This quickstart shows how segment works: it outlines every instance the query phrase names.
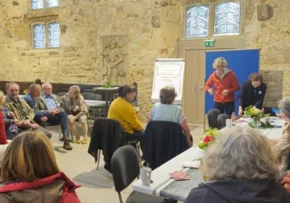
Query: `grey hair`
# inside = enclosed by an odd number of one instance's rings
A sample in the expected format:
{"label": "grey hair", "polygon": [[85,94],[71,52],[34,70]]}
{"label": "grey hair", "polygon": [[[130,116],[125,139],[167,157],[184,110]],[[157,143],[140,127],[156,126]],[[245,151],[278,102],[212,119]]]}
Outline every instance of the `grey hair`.
{"label": "grey hair", "polygon": [[282,113],[283,112],[286,116],[286,117],[290,119],[290,97],[285,97],[287,98],[284,98],[278,102],[278,107]]}
{"label": "grey hair", "polygon": [[6,83],[6,90],[8,90],[11,85],[17,85],[20,90],[20,85],[18,83],[14,82],[8,82],[10,83]]}
{"label": "grey hair", "polygon": [[81,89],[80,88],[78,85],[74,85],[72,86],[68,89],[72,89],[77,96],[78,97],[82,97],[81,93]]}
{"label": "grey hair", "polygon": [[41,85],[37,83],[32,83],[34,84],[31,84],[29,88],[31,94],[32,92],[33,94],[33,92],[36,87],[40,87],[41,89]]}
{"label": "grey hair", "polygon": [[175,88],[170,86],[169,86],[162,88],[160,91],[160,96],[159,94],[160,102],[163,104],[171,104],[174,100],[177,95],[176,91],[175,93]]}
{"label": "grey hair", "polygon": [[216,140],[208,149],[202,161],[202,168],[203,175],[211,180],[219,180],[242,179],[280,179],[280,173],[277,166],[275,156],[266,138],[264,137],[257,131],[248,127],[232,127],[234,128],[225,129],[221,131]]}

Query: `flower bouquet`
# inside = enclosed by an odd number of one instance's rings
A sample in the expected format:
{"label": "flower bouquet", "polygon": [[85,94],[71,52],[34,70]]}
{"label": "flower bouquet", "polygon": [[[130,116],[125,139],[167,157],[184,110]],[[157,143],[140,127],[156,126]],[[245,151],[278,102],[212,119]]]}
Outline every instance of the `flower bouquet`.
{"label": "flower bouquet", "polygon": [[259,127],[260,124],[260,128],[270,128],[274,127],[270,124],[269,120],[266,119],[265,122],[262,122],[261,119],[269,116],[269,114],[264,114],[264,110],[263,109],[261,110],[257,108],[254,106],[250,106],[246,108],[244,112],[245,115],[252,118],[253,121],[249,123],[249,126],[253,128]]}
{"label": "flower bouquet", "polygon": [[201,140],[198,146],[200,149],[205,150],[212,144],[216,137],[218,132],[218,129],[214,128],[210,128],[210,130],[206,132],[206,136]]}
{"label": "flower bouquet", "polygon": [[101,83],[103,86],[103,88],[113,88],[114,86],[113,87],[112,82],[110,78],[109,79],[105,79],[101,81]]}
{"label": "flower bouquet", "polygon": [[25,89],[24,91],[23,89],[23,93],[24,95],[28,93],[29,93],[29,89]]}

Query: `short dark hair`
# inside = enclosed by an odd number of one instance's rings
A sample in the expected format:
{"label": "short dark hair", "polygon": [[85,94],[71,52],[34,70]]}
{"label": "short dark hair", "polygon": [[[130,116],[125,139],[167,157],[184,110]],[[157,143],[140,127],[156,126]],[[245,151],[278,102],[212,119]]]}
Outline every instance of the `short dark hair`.
{"label": "short dark hair", "polygon": [[36,83],[40,85],[42,85],[42,81],[40,79],[36,79],[34,83]]}
{"label": "short dark hair", "polygon": [[121,97],[125,98],[128,93],[136,92],[136,87],[132,85],[125,85],[121,87],[118,89],[118,96]]}
{"label": "short dark hair", "polygon": [[258,81],[263,82],[263,78],[261,74],[257,73],[251,73],[249,77],[249,80],[253,82],[257,82]]}

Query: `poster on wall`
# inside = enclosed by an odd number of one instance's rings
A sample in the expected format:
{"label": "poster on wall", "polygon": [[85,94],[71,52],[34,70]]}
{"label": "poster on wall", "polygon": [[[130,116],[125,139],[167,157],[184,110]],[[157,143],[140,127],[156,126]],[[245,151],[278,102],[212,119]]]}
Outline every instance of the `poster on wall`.
{"label": "poster on wall", "polygon": [[160,91],[163,87],[170,86],[174,87],[177,94],[177,96],[174,102],[174,104],[181,104],[182,102],[183,81],[184,79],[184,67],[185,63],[184,59],[157,59],[155,60],[154,71],[153,84],[152,95],[151,97],[152,103],[157,103],[160,101],[159,96]]}

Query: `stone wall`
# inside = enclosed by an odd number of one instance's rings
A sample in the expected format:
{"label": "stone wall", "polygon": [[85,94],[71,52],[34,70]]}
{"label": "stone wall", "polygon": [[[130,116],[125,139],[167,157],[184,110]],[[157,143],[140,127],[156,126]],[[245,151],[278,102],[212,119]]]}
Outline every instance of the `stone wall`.
{"label": "stone wall", "polygon": [[[37,78],[50,82],[100,84],[104,70],[104,54],[106,39],[110,42],[112,38],[120,39],[120,35],[124,37],[122,49],[124,56],[123,68],[125,69],[125,81],[129,83],[136,81],[139,85],[139,100],[142,119],[150,109],[150,98],[152,86],[153,66],[154,59],[158,57],[174,57],[178,39],[183,38],[184,20],[184,10],[186,5],[195,3],[208,2],[216,2],[212,0],[74,0],[61,0],[61,6],[57,8],[34,11],[29,10],[29,0],[16,0],[12,1],[0,0],[0,61],[1,65],[0,80],[33,81]],[[290,14],[290,0],[243,0],[243,7],[242,30],[246,40],[247,48],[261,48],[261,70],[267,71],[267,78],[283,80],[278,83],[271,82],[269,86],[269,92],[278,94],[267,97],[266,104],[272,105],[284,95],[289,95],[290,89],[290,72],[286,70],[290,69]],[[47,22],[53,20],[59,20],[61,27],[61,49],[32,50],[32,41],[31,24],[37,22]],[[258,14],[258,8],[260,4],[268,4],[272,10],[272,16],[265,20],[265,15]]]}
{"label": "stone wall", "polygon": [[[136,81],[139,86],[139,99],[142,118],[150,110],[150,98],[152,86],[153,66],[154,59],[158,57],[174,57],[176,45],[183,32],[183,5],[177,0],[74,0],[60,0],[61,4],[59,8],[55,8],[33,11],[29,9],[29,0],[18,0],[12,1],[0,0],[0,59],[1,65],[0,80],[33,81],[37,78],[51,82],[97,84],[101,83],[104,63],[103,56],[105,52],[104,39],[110,40],[119,36],[125,37],[122,53],[127,58],[121,66],[125,71],[124,82],[129,83]],[[31,24],[38,22],[48,22],[52,20],[59,20],[61,27],[61,49],[32,50],[32,35]]]}

